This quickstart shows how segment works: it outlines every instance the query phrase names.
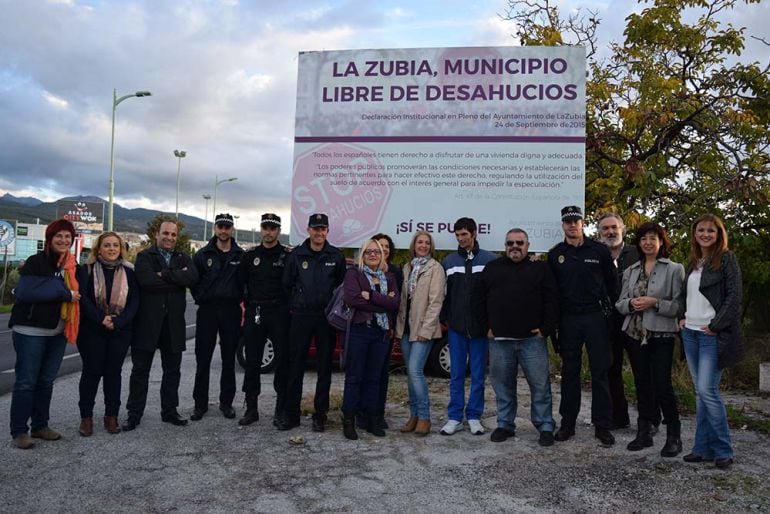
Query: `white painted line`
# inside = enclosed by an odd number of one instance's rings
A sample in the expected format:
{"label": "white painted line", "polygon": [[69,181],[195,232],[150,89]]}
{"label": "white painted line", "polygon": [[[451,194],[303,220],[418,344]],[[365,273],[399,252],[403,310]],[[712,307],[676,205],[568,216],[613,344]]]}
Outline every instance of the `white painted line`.
{"label": "white painted line", "polygon": [[187,328],[195,327],[197,325],[195,324],[189,324],[191,325],[186,325],[186,329]]}
{"label": "white painted line", "polygon": [[[63,360],[75,357],[79,357],[79,353],[73,353],[75,354],[71,354],[63,356]],[[0,371],[0,374],[7,374],[14,373],[16,369],[10,369],[8,370]]]}

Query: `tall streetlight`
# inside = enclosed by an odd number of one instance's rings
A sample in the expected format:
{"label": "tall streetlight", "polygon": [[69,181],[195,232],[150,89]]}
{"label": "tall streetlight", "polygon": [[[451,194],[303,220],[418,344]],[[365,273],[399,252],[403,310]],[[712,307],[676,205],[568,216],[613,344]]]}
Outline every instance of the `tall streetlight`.
{"label": "tall streetlight", "polygon": [[205,201],[204,227],[203,234],[203,238],[204,242],[206,239],[207,227],[208,205],[208,201],[213,197],[209,194],[203,194],[202,196]]}
{"label": "tall streetlight", "polygon": [[113,231],[113,215],[114,193],[114,143],[115,125],[116,109],[118,104],[127,99],[133,97],[142,97],[151,96],[151,91],[138,91],[132,94],[122,96],[118,98],[116,95],[116,89],[113,89],[112,120],[111,142],[110,157],[110,171],[108,189],[109,200],[108,201],[108,222],[107,226],[109,231]]}
{"label": "tall streetlight", "polygon": [[[225,179],[219,180],[217,175],[215,175],[215,182],[213,204],[213,216],[217,216],[216,215],[217,190],[219,185],[228,182],[232,182],[237,180],[237,177],[233,177]],[[214,235],[214,222],[211,229],[211,237],[215,236]]]}
{"label": "tall streetlight", "polygon": [[179,220],[179,201],[180,181],[181,163],[181,159],[185,157],[187,152],[183,150],[177,150],[175,149],[173,153],[178,159],[177,181],[176,202],[176,219]]}

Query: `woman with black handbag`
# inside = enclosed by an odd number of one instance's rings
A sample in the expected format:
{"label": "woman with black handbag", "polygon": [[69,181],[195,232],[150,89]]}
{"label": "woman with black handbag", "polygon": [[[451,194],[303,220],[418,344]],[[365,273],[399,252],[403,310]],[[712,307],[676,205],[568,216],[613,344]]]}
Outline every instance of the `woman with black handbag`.
{"label": "woman with black handbag", "polygon": [[387,358],[400,300],[396,279],[392,273],[386,272],[387,266],[381,246],[376,240],[367,240],[362,245],[357,258],[357,267],[347,270],[343,284],[344,298],[346,304],[354,310],[347,342],[345,362],[345,379],[343,399],[343,432],[346,438],[353,440],[358,439],[355,424],[356,412],[364,412],[366,419],[366,430],[379,438],[386,435],[377,420],[379,390],[384,360]]}

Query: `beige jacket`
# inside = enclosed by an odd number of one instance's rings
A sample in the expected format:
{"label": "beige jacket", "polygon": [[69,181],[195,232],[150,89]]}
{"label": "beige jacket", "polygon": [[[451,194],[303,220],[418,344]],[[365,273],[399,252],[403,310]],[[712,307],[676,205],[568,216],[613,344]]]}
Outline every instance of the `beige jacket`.
{"label": "beige jacket", "polygon": [[[420,271],[417,277],[414,295],[411,301],[409,324],[411,331],[409,335],[411,340],[417,340],[418,336],[429,340],[440,338],[442,334],[439,317],[445,294],[446,277],[443,268],[439,262],[431,258]],[[412,267],[410,262],[404,266],[404,281],[401,292],[401,301],[396,326],[395,337],[400,339],[404,335],[408,297],[408,282]]]}

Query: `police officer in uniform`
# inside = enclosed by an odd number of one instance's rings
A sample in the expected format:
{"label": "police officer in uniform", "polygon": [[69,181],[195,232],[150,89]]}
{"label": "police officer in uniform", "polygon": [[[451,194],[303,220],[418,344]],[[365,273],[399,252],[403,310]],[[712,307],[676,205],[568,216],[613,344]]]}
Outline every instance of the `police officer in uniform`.
{"label": "police officer in uniform", "polygon": [[215,216],[215,235],[208,244],[195,254],[194,261],[196,268],[199,272],[199,280],[191,291],[197,305],[195,346],[196,366],[195,384],[193,394],[195,405],[190,420],[200,421],[208,410],[210,366],[219,333],[222,366],[220,381],[219,408],[225,417],[231,419],[236,416],[232,404],[236,392],[235,373],[235,353],[240,330],[242,312],[240,307],[241,293],[237,272],[243,252],[233,237],[234,227],[232,215],[226,213]]}
{"label": "police officer in uniform", "polygon": [[608,248],[602,244],[587,238],[583,232],[583,217],[580,207],[569,206],[562,209],[562,226],[566,239],[548,251],[548,262],[557,280],[559,293],[561,317],[559,329],[559,343],[562,366],[561,401],[559,411],[562,417],[561,425],[555,436],[556,441],[565,441],[574,435],[581,402],[581,389],[580,376],[583,343],[587,349],[592,380],[592,421],[595,427],[595,435],[605,447],[614,444],[614,438],[610,431],[612,424],[612,409],[608,381],[608,371],[612,361],[612,355],[609,334],[609,324],[612,313],[611,298],[617,297],[617,281],[616,270]]}
{"label": "police officer in uniform", "polygon": [[305,361],[311,341],[315,337],[317,352],[317,380],[314,402],[315,412],[313,416],[312,431],[324,432],[329,406],[329,394],[331,382],[333,352],[336,342],[334,331],[327,322],[324,311],[332,296],[334,288],[343,282],[346,269],[345,260],[340,250],[326,242],[329,229],[329,220],[326,214],[318,213],[310,215],[307,231],[309,237],[289,255],[283,277],[283,285],[289,299],[291,314],[291,323],[289,339],[289,382],[284,413],[278,425],[279,430],[288,430],[300,425],[300,408]]}
{"label": "police officer in uniform", "polygon": [[260,376],[264,347],[268,338],[272,343],[275,361],[273,386],[276,394],[275,412],[273,422],[277,427],[284,408],[288,375],[288,347],[289,313],[287,298],[282,286],[282,277],[289,250],[277,240],[281,232],[281,218],[275,214],[267,213],[261,216],[261,244],[243,254],[239,268],[239,281],[244,292],[245,302],[245,316],[244,325],[246,360],[246,370],[243,385],[243,390],[246,396],[247,409],[239,425],[249,425],[259,419],[258,404],[258,397],[261,391],[261,380]]}

